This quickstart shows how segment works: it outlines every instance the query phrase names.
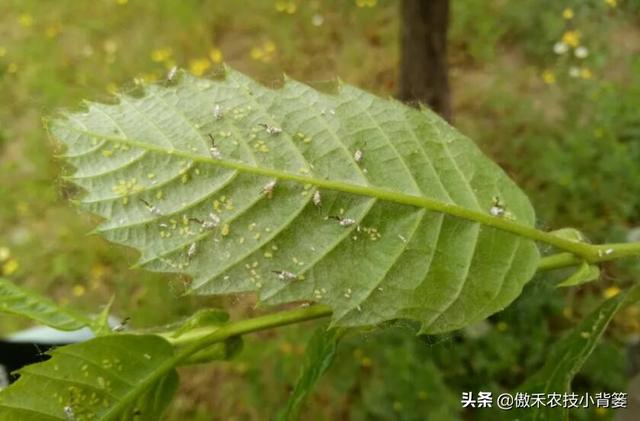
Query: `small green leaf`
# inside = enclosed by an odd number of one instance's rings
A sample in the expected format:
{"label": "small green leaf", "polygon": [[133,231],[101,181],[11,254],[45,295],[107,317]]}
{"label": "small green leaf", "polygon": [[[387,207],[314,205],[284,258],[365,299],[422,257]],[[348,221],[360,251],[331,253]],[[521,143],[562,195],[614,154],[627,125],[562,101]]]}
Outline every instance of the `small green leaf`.
{"label": "small green leaf", "polygon": [[112,307],[115,300],[115,295],[113,295],[100,313],[95,319],[92,324],[94,332],[99,336],[102,335],[111,334],[112,330],[109,324],[109,315]]}
{"label": "small green leaf", "polygon": [[0,277],[0,312],[8,313],[25,317],[48,326],[61,330],[70,331],[80,329],[86,326],[91,326],[92,322],[89,318],[75,311],[58,305],[51,300],[35,293],[19,287],[6,279]]}
{"label": "small green leaf", "polygon": [[124,334],[99,337],[83,343],[60,347],[51,352],[51,358],[45,362],[29,365],[18,371],[20,376],[16,383],[0,392],[0,421],[38,421],[61,420],[69,421],[96,420],[142,420],[158,421],[176,391],[178,378],[172,363],[174,356],[173,347],[161,337],[149,335],[130,335]]}
{"label": "small green leaf", "polygon": [[575,286],[592,281],[597,280],[600,275],[600,270],[597,265],[593,265],[583,261],[577,270],[568,278],[557,285],[557,287],[564,287]]}
{"label": "small green leaf", "polygon": [[342,329],[331,329],[327,330],[325,326],[316,330],[309,341],[305,352],[304,361],[302,372],[288,401],[287,406],[284,411],[280,416],[280,420],[284,421],[297,420],[299,411],[306,398],[313,390],[320,378],[328,369],[331,365],[335,357],[337,349],[338,342],[344,332]]}
{"label": "small green leaf", "polygon": [[[532,393],[556,393],[563,394],[571,391],[571,382],[591,353],[617,311],[626,305],[631,304],[630,298],[637,299],[640,292],[640,284],[627,291],[607,300],[585,318],[563,338],[554,345],[548,357],[544,366],[521,385],[518,391]],[[569,410],[561,407],[541,407],[509,412],[509,419],[534,420],[567,420]]]}

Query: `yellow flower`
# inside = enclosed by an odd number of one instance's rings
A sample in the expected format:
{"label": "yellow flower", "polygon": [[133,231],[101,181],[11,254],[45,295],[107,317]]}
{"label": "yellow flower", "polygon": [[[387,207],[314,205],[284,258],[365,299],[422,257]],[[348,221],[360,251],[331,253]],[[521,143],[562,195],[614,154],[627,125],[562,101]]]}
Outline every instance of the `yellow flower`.
{"label": "yellow flower", "polygon": [[280,0],[275,2],[275,7],[277,11],[283,13],[293,14],[295,13],[297,9],[297,5],[295,2],[291,1],[282,1]]}
{"label": "yellow flower", "polygon": [[509,329],[507,328],[509,327],[507,323],[503,321],[501,321],[496,324],[496,328],[499,332],[503,332]]}
{"label": "yellow flower", "polygon": [[377,4],[377,0],[356,0],[356,5],[361,8],[366,7],[373,7]]}
{"label": "yellow flower", "polygon": [[250,55],[252,59],[257,60],[261,60],[263,57],[264,55],[263,50],[257,47],[253,47],[250,52]]}
{"label": "yellow flower", "polygon": [[153,50],[150,55],[152,60],[153,61],[158,63],[167,61],[171,59],[172,53],[172,49],[169,47],[164,47],[166,48],[161,48]]}
{"label": "yellow flower", "polygon": [[276,45],[271,41],[265,41],[261,47],[255,47],[251,49],[250,54],[251,58],[255,60],[261,61],[265,63],[271,61],[276,50]]}
{"label": "yellow flower", "polygon": [[551,70],[547,69],[542,74],[542,78],[545,83],[550,85],[555,83],[556,81],[555,73]]}
{"label": "yellow flower", "polygon": [[608,299],[613,297],[619,294],[621,290],[617,287],[615,285],[604,290],[602,294],[605,299]]}
{"label": "yellow flower", "polygon": [[19,264],[17,260],[13,258],[9,258],[2,266],[2,274],[7,276],[11,275],[17,271],[19,267]]}
{"label": "yellow flower", "polygon": [[563,42],[571,47],[578,47],[580,44],[581,33],[579,31],[575,30],[573,31],[567,31],[563,34],[562,38],[562,42]]}
{"label": "yellow flower", "polygon": [[118,49],[118,45],[115,41],[111,40],[108,40],[104,41],[103,46],[104,51],[108,54],[114,54],[116,53]]}
{"label": "yellow flower", "polygon": [[209,55],[210,60],[214,63],[219,63],[223,61],[223,55],[221,50],[217,48],[214,48],[210,50]]}
{"label": "yellow flower", "polygon": [[73,295],[77,297],[80,297],[84,295],[86,291],[86,289],[83,285],[77,284],[73,287],[72,291]]}
{"label": "yellow flower", "polygon": [[280,345],[280,351],[284,354],[291,354],[293,351],[293,346],[290,342],[286,341]]}
{"label": "yellow flower", "polygon": [[574,11],[570,8],[565,8],[562,13],[562,16],[565,20],[569,20],[573,18],[574,16]]}
{"label": "yellow flower", "polygon": [[61,32],[60,27],[58,24],[53,24],[55,25],[50,25],[45,29],[45,33],[46,37],[51,38],[55,38]]}
{"label": "yellow flower", "polygon": [[587,80],[592,78],[593,76],[593,75],[590,69],[584,67],[580,69],[580,77],[583,79]]}
{"label": "yellow flower", "polygon": [[271,41],[266,41],[263,47],[265,52],[268,53],[273,53],[276,49],[276,48],[275,44]]}
{"label": "yellow flower", "polygon": [[196,76],[201,76],[209,69],[211,65],[210,61],[206,58],[200,58],[198,59],[194,59],[190,60],[189,65],[190,72]]}
{"label": "yellow flower", "polygon": [[33,17],[29,14],[25,14],[27,13],[20,15],[19,20],[20,25],[24,27],[31,27],[33,24]]}
{"label": "yellow flower", "polygon": [[615,8],[617,5],[617,0],[604,0],[607,5],[613,8]]}

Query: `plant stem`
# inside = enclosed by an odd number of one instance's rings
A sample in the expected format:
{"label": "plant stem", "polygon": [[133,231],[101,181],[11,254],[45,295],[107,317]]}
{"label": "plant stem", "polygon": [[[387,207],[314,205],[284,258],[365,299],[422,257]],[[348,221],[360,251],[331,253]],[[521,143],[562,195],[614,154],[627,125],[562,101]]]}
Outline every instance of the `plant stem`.
{"label": "plant stem", "polygon": [[[266,329],[329,316],[332,312],[329,307],[322,305],[316,305],[293,310],[284,311],[230,323],[221,327],[216,327],[211,333],[192,340],[196,341],[178,350],[173,357],[163,362],[147,377],[141,379],[136,390],[145,391],[153,384],[158,381],[191,356],[201,350],[216,343],[222,342],[229,338]],[[103,415],[104,420],[117,420],[122,411],[138,399],[141,392],[125,395]]]}
{"label": "plant stem", "polygon": [[187,346],[176,354],[176,363],[180,363],[195,353],[213,344],[224,341],[229,338],[245,334],[277,327],[330,316],[333,313],[330,307],[323,305],[314,305],[309,307],[273,313],[249,319],[241,320],[224,325],[211,328],[206,331],[203,329],[198,329],[198,334],[189,336],[187,340],[166,338],[167,340],[175,345],[183,344]]}
{"label": "plant stem", "polygon": [[[590,246],[595,248],[596,252],[596,258],[587,261],[592,264],[621,259],[627,257],[636,257],[640,256],[640,243],[612,243],[610,244],[596,245]],[[564,252],[543,257],[540,261],[538,267],[538,272],[557,269],[579,265],[583,260],[581,257],[569,252]]]}
{"label": "plant stem", "polygon": [[572,253],[565,252],[546,256],[540,259],[537,270],[538,272],[551,270],[574,266],[579,265],[582,261],[581,259]]}

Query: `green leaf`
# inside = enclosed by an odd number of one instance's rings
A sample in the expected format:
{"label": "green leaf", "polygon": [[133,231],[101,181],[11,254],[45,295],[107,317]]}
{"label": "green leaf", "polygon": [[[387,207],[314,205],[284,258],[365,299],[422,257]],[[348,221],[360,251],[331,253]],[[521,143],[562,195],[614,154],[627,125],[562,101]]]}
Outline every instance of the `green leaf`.
{"label": "green leaf", "polygon": [[[554,345],[547,358],[544,366],[521,385],[519,390],[523,392],[548,394],[553,393],[565,394],[571,391],[571,381],[581,368],[597,344],[615,314],[624,306],[632,303],[631,299],[637,300],[640,289],[640,284],[631,289],[607,300],[585,318],[563,338]],[[509,419],[536,420],[568,420],[569,409],[559,407],[542,407],[540,408],[529,408],[518,411],[508,411]]]}
{"label": "green leaf", "polygon": [[8,313],[29,318],[30,319],[54,328],[67,331],[80,329],[86,326],[91,326],[92,321],[83,315],[72,310],[58,305],[49,299],[15,285],[7,279],[0,278],[0,312]]}
{"label": "green leaf", "polygon": [[126,335],[122,334],[99,337],[83,343],[61,347],[52,351],[50,359],[42,363],[29,365],[18,371],[20,377],[16,383],[0,392],[0,420],[42,421],[55,420],[77,421],[88,420],[159,420],[176,391],[178,378],[172,363],[174,355],[172,346],[160,337],[148,335]]}
{"label": "green leaf", "polygon": [[305,350],[304,363],[301,374],[289,399],[286,407],[279,419],[285,421],[298,419],[298,413],[307,396],[311,393],[322,375],[329,369],[336,355],[338,342],[344,332],[342,329],[328,329],[325,327],[320,327],[314,333],[310,339]]}
{"label": "green leaf", "polygon": [[112,296],[101,312],[100,312],[92,323],[94,332],[99,336],[113,333],[112,332],[112,328],[109,324],[109,316],[112,307],[115,300],[115,295]]}
{"label": "green leaf", "polygon": [[599,279],[600,275],[600,270],[597,265],[593,265],[583,261],[579,268],[568,278],[557,285],[559,287],[577,286],[578,285],[589,282]]}
{"label": "green leaf", "polygon": [[535,216],[529,200],[517,186],[467,138],[429,110],[417,110],[393,100],[384,100],[342,83],[335,94],[325,94],[288,78],[281,89],[271,90],[228,68],[220,80],[198,79],[182,73],[168,86],[149,85],[142,96],[119,95],[116,104],[87,103],[86,111],[70,114],[49,123],[50,132],[66,147],[64,158],[77,170],[68,178],[87,192],[77,204],[106,219],[96,230],[108,240],[135,248],[141,253],[138,265],[152,271],[183,273],[192,277],[191,292],[199,294],[226,294],[256,291],[265,303],[274,304],[306,300],[331,305],[335,326],[368,325],[402,317],[421,321],[423,332],[449,331],[487,317],[511,303],[534,274],[540,256],[532,238],[573,243],[533,229]]}

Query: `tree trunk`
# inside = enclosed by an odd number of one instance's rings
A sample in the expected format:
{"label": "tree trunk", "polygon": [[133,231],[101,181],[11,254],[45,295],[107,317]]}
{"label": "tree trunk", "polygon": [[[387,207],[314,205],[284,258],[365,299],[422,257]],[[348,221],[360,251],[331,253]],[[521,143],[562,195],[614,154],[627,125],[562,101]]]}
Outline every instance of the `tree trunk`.
{"label": "tree trunk", "polygon": [[449,17],[449,0],[403,0],[401,7],[402,24],[401,51],[401,65],[398,97],[404,101],[419,101],[428,105],[447,120],[451,121],[451,109],[448,76],[447,53],[447,33]]}

